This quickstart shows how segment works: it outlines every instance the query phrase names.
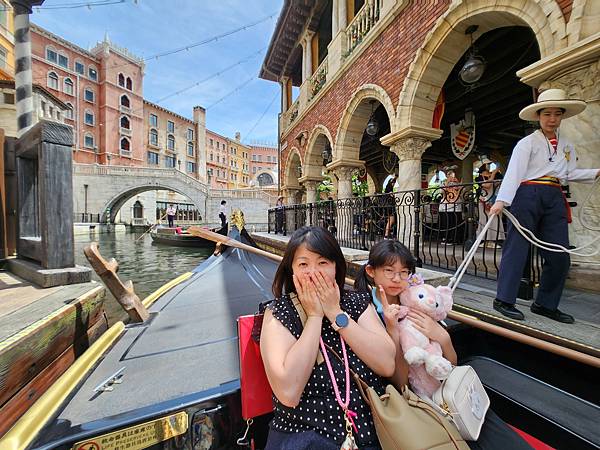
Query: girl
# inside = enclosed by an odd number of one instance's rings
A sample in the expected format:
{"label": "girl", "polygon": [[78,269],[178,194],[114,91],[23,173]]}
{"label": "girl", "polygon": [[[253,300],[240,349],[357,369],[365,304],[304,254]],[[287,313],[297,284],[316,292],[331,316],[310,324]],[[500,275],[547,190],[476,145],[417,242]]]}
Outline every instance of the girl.
{"label": "girl", "polygon": [[[356,372],[380,394],[385,391],[381,376],[389,377],[394,373],[395,347],[379,319],[368,295],[343,290],[347,266],[338,243],[329,231],[319,227],[303,227],[295,232],[291,237],[273,283],[273,292],[276,298],[264,315],[260,344],[265,370],[274,394],[274,417],[271,425],[266,449],[290,448],[297,449],[339,449],[348,434],[348,425],[359,448],[375,449],[379,446],[370,410],[358,391],[356,384],[349,377],[348,367],[326,348],[323,356],[330,361],[324,364],[319,357],[320,338],[340,356],[346,353],[349,368]],[[303,327],[298,309],[293,304],[297,297],[307,317]]]}
{"label": "girl", "polygon": [[[397,388],[408,384],[408,364],[404,359],[397,326],[400,306],[400,295],[409,285],[409,280],[416,272],[415,259],[407,248],[399,241],[385,240],[377,243],[371,248],[368,261],[363,267],[356,280],[354,286],[357,291],[370,293],[372,300],[384,322],[386,329],[396,346],[396,368],[390,380]],[[514,449],[531,449],[531,447],[489,408],[478,441],[467,441],[470,448],[475,450]],[[449,334],[442,326],[425,314],[418,311],[409,311],[408,316],[419,331],[431,339],[439,342],[442,348],[443,354],[453,365],[457,365],[457,356]]]}
{"label": "girl", "polygon": [[[400,343],[398,324],[398,319],[400,312],[400,294],[408,287],[410,277],[416,273],[415,260],[411,253],[402,243],[392,240],[385,240],[377,243],[371,248],[368,261],[362,268],[355,282],[354,286],[357,291],[370,293],[373,303],[384,322],[387,331],[394,342],[396,349],[396,368],[391,381],[397,386],[407,385],[408,381],[408,365],[404,359]],[[411,310],[408,315],[417,329],[432,340],[438,341],[442,345],[443,356],[456,366],[457,357],[449,335],[443,327],[424,313]]]}

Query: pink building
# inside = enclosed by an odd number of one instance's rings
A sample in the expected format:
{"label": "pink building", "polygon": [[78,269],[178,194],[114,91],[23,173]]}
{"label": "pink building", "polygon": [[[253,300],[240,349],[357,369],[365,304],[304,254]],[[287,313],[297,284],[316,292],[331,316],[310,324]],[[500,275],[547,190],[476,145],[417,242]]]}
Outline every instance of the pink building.
{"label": "pink building", "polygon": [[126,50],[111,43],[107,37],[89,52],[38,26],[32,24],[31,29],[33,82],[44,86],[71,109],[65,115],[65,122],[74,127],[74,161],[80,163],[93,163],[121,165],[145,165],[145,151],[143,147],[143,75],[144,65],[142,60],[132,55]]}

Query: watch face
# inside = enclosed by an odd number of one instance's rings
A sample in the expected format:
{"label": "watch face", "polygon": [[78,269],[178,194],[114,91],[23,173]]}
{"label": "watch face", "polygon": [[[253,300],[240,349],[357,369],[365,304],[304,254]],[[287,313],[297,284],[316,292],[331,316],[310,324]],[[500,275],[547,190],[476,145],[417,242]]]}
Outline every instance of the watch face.
{"label": "watch face", "polygon": [[349,322],[349,319],[346,313],[341,313],[337,315],[335,319],[335,322],[338,327],[343,328],[347,326]]}

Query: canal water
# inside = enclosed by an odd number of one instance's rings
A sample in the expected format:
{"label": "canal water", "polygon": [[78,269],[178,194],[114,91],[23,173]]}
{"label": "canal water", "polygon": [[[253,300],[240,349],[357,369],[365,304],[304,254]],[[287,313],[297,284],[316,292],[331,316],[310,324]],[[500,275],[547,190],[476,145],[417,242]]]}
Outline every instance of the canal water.
{"label": "canal water", "polygon": [[[75,236],[75,258],[78,265],[90,266],[83,252],[84,247],[93,241],[98,242],[101,255],[107,260],[114,257],[119,263],[119,277],[124,282],[128,280],[132,281],[137,295],[142,299],[153,292],[164,284],[180,275],[193,269],[200,263],[210,256],[212,249],[188,247],[178,247],[160,244],[154,244],[149,233],[141,237],[142,233],[122,232],[118,233],[96,233]],[[107,291],[106,309],[110,324],[127,317],[120,306]],[[101,282],[100,278],[93,272],[92,279]]]}

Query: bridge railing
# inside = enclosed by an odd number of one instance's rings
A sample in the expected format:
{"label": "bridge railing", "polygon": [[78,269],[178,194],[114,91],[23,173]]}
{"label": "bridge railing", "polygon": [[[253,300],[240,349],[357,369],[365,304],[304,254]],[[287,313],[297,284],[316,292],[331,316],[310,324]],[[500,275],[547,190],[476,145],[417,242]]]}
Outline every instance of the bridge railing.
{"label": "bridge railing", "polygon": [[175,178],[206,193],[209,191],[207,185],[181,171],[174,168],[158,168],[140,167],[118,166],[111,166],[92,164],[73,164],[73,173],[76,175],[97,175],[120,176],[129,176],[161,178],[167,178],[171,179]]}
{"label": "bridge railing", "polygon": [[100,214],[84,213],[74,213],[73,219],[74,223],[99,223],[100,221]]}
{"label": "bridge railing", "polygon": [[262,190],[258,189],[216,189],[210,188],[210,195],[213,197],[220,197],[234,199],[258,199],[266,201],[271,206],[275,205],[277,196],[271,194]]}

